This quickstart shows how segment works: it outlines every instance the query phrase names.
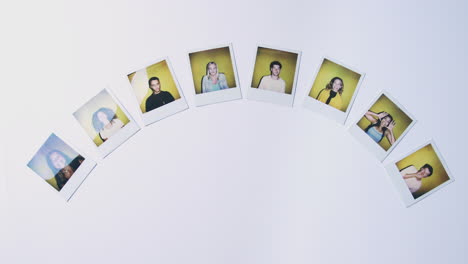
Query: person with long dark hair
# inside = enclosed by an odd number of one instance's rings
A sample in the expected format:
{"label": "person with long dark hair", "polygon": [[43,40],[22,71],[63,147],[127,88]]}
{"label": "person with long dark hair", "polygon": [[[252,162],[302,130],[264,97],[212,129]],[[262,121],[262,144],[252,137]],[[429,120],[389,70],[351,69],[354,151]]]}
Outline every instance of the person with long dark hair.
{"label": "person with long dark hair", "polygon": [[342,94],[344,90],[344,84],[343,80],[339,77],[335,77],[331,79],[329,83],[327,83],[326,87],[320,91],[316,98],[318,100],[339,110],[341,110],[343,102],[342,101]]}
{"label": "person with long dark hair", "polygon": [[152,93],[146,100],[145,106],[146,112],[148,112],[152,110],[157,108],[174,101],[175,100],[171,93],[167,91],[163,91],[161,90],[161,86],[160,79],[157,77],[151,77],[148,81],[148,85],[150,90],[151,88]]}
{"label": "person with long dark hair", "polygon": [[390,145],[394,144],[396,140],[393,131],[394,126],[395,127],[396,123],[392,116],[388,112],[383,112],[375,113],[369,110],[364,116],[367,120],[372,123],[365,129],[365,133],[368,135],[377,143],[381,142],[384,137],[389,141]]}
{"label": "person with long dark hair", "polygon": [[218,67],[216,63],[216,62],[211,61],[213,62],[209,62],[206,66],[206,73],[207,74],[202,77],[202,88],[201,92],[204,93],[221,90],[229,88],[228,86],[226,77],[224,73],[218,72]]}
{"label": "person with long dark hair", "polygon": [[58,150],[51,150],[46,156],[47,163],[52,172],[57,183],[57,189],[59,192],[68,181],[84,160],[84,158],[79,154],[75,159],[71,160],[67,155],[62,152]]}
{"label": "person with long dark hair", "polygon": [[102,107],[95,112],[92,117],[92,123],[95,130],[98,134],[102,141],[105,141],[123,127],[124,125],[122,121],[118,119],[114,111],[111,109],[104,107]]}

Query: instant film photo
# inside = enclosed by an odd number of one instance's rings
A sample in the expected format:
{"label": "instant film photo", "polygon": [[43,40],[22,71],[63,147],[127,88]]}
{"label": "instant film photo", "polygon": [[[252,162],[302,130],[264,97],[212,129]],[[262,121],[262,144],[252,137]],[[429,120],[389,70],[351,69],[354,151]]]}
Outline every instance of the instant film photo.
{"label": "instant film photo", "polygon": [[89,173],[93,170],[96,165],[94,161],[80,153],[66,143],[56,135],[52,133],[45,142],[39,149],[27,165],[32,170],[56,190],[58,191],[60,195],[68,201],[85,179]]}
{"label": "instant film photo", "polygon": [[241,99],[242,97],[235,59],[232,44],[223,45],[212,48],[192,51],[188,54],[195,91],[194,101],[196,106],[200,106],[232,100]]}
{"label": "instant film photo", "polygon": [[140,109],[142,113],[142,116],[145,126],[189,108],[187,104],[168,58],[164,58],[159,60],[158,60],[153,64],[131,73],[127,75],[129,81],[138,103]]}
{"label": "instant film photo", "polygon": [[316,73],[310,90],[304,101],[304,107],[310,110],[321,113],[331,119],[343,124],[345,123],[351,109],[360,86],[364,78],[365,74],[355,69],[327,57],[321,58],[321,63]]}
{"label": "instant film photo", "polygon": [[299,51],[284,49],[278,49],[264,45],[257,46],[254,68],[250,87],[247,96],[248,99],[272,103],[288,106],[292,107],[294,100],[294,96],[296,88],[300,62],[301,52]]}
{"label": "instant film photo", "polygon": [[389,176],[401,198],[404,204],[408,207],[418,202],[442,188],[448,184],[454,181],[454,179],[449,171],[448,167],[442,157],[434,142],[431,140],[410,154],[399,160],[388,164],[385,167]]}
{"label": "instant film photo", "polygon": [[382,162],[397,145],[413,126],[416,122],[415,118],[400,104],[386,92],[382,92],[366,111],[362,114],[362,118],[348,129],[351,135],[371,152]]}
{"label": "instant film photo", "polygon": [[109,154],[133,135],[140,130],[138,125],[123,107],[107,87],[100,92],[86,103],[73,114],[75,118],[97,147],[103,157],[107,156]]}

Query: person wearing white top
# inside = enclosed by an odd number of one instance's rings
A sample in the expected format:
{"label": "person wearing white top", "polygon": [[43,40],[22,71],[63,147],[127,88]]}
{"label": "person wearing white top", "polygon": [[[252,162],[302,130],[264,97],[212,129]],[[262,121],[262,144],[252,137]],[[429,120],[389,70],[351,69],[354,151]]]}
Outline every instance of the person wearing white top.
{"label": "person wearing white top", "polygon": [[99,133],[100,136],[103,141],[105,141],[113,135],[118,131],[124,126],[123,122],[120,119],[116,118],[107,123]]}
{"label": "person wearing white top", "polygon": [[106,141],[110,137],[120,130],[124,125],[122,121],[118,118],[113,110],[105,107],[102,107],[96,111],[93,115],[92,120],[93,126],[95,130],[98,134],[102,141]]}
{"label": "person wearing white top", "polygon": [[281,63],[278,61],[274,61],[270,63],[270,70],[271,74],[266,76],[263,76],[259,84],[258,89],[267,90],[281,93],[285,93],[285,81],[279,76],[281,71],[282,67]]}
{"label": "person wearing white top", "polygon": [[431,165],[427,164],[423,165],[419,170],[413,165],[411,165],[401,170],[400,173],[403,178],[405,181],[409,189],[412,194],[419,190],[421,188],[422,184],[422,179],[431,176],[433,172],[433,169]]}

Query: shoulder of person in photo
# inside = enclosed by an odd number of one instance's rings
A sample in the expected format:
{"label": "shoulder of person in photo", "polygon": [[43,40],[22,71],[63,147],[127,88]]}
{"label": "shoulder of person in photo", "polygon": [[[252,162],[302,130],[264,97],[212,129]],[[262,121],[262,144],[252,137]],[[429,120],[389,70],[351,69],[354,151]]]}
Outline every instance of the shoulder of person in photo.
{"label": "shoulder of person in photo", "polygon": [[175,99],[172,94],[168,91],[163,91],[161,92],[165,95],[166,99],[167,100],[172,101],[176,100]]}
{"label": "shoulder of person in photo", "polygon": [[399,171],[401,175],[408,187],[412,194],[413,193],[414,193],[420,189],[422,185],[422,179],[429,177],[433,174],[433,167],[429,164],[425,164],[418,170],[414,165],[410,165]]}
{"label": "shoulder of person in photo", "polygon": [[261,78],[259,82],[258,89],[264,90],[268,90],[277,92],[281,93],[285,93],[286,89],[286,83],[280,76],[282,65],[279,61],[272,61],[270,64],[270,75],[266,75]]}
{"label": "shoulder of person in photo", "polygon": [[344,84],[343,80],[339,77],[333,77],[326,85],[318,94],[316,98],[317,100],[333,107],[339,110],[341,110],[342,106],[342,99],[341,97],[344,90]]}
{"label": "shoulder of person in photo", "polygon": [[284,80],[279,77],[277,78],[279,79],[273,79],[270,75],[266,75],[261,78],[259,82],[258,89],[264,90],[268,90],[283,93],[285,93],[286,83]]}
{"label": "shoulder of person in photo", "polygon": [[368,109],[364,116],[371,124],[365,129],[365,133],[367,134],[377,143],[381,142],[384,137],[386,137],[390,144],[390,146],[394,144],[396,140],[393,131],[394,126],[395,127],[396,123],[392,116],[388,112],[383,111],[376,113]]}
{"label": "shoulder of person in photo", "polygon": [[80,155],[74,159],[66,166],[58,172],[55,176],[55,178],[59,189],[60,191],[63,187],[74,174],[77,170],[84,160],[84,158]]}
{"label": "shoulder of person in photo", "polygon": [[46,156],[46,160],[49,167],[54,175],[57,186],[59,192],[78,168],[84,160],[84,159],[80,154],[71,161],[70,157],[61,151],[57,150],[51,150]]}
{"label": "shoulder of person in photo", "polygon": [[104,107],[103,107],[94,112],[92,120],[94,128],[103,142],[107,140],[111,136],[121,128],[124,126],[123,122],[118,118],[114,110]]}
{"label": "shoulder of person in photo", "polygon": [[163,91],[161,87],[162,86],[159,78],[157,77],[151,77],[148,81],[148,88],[152,91],[151,95],[147,98],[145,104],[145,108],[146,112],[148,112],[164,105],[175,100],[171,93],[168,91]]}
{"label": "shoulder of person in photo", "polygon": [[266,75],[261,77],[258,85],[258,89],[265,89],[266,78],[271,78],[271,76],[270,75]]}
{"label": "shoulder of person in photo", "polygon": [[225,74],[221,72],[218,74],[218,78],[220,83],[220,89],[225,89],[229,88],[227,83],[227,79]]}
{"label": "shoulder of person in photo", "polygon": [[124,124],[120,119],[116,117],[116,118],[112,120],[112,124],[114,128],[115,127],[121,128],[125,125]]}
{"label": "shoulder of person in photo", "polygon": [[216,62],[212,61],[207,63],[206,68],[206,74],[202,77],[201,84],[201,93],[204,93],[214,91],[221,90],[229,88],[228,86],[226,77],[224,73],[220,72],[218,72],[218,67]]}

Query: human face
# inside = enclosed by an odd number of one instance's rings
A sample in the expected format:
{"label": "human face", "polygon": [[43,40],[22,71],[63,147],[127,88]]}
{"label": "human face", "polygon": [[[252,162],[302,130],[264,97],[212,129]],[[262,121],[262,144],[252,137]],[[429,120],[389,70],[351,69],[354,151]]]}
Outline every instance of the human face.
{"label": "human face", "polygon": [[421,168],[419,171],[424,178],[429,176],[430,174],[430,170],[427,168]]}
{"label": "human face", "polygon": [[61,169],[65,167],[67,165],[66,162],[65,158],[59,153],[57,152],[52,152],[49,157],[51,161],[53,166],[57,169]]}
{"label": "human face", "polygon": [[153,91],[158,92],[160,92],[160,82],[158,80],[155,80],[151,81],[150,87]]}
{"label": "human face", "polygon": [[341,88],[342,90],[343,85],[341,80],[339,79],[335,79],[332,85],[332,89],[334,92],[338,92]]}
{"label": "human face", "polygon": [[215,76],[217,73],[218,72],[216,64],[210,64],[208,67],[208,71],[210,76]]}
{"label": "human face", "polygon": [[269,70],[271,70],[271,74],[274,76],[279,76],[280,74],[281,69],[279,65],[273,65],[273,67]]}
{"label": "human face", "polygon": [[391,118],[387,116],[381,119],[381,127],[388,127],[389,123],[390,125],[391,119]]}
{"label": "human face", "polygon": [[70,168],[72,167],[68,165],[66,166],[62,169],[63,175],[66,179],[68,179],[72,176],[74,172],[72,168]]}
{"label": "human face", "polygon": [[98,112],[97,116],[100,121],[104,124],[110,123],[109,122],[108,118],[105,113],[102,112]]}

